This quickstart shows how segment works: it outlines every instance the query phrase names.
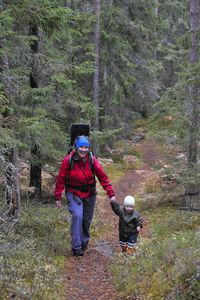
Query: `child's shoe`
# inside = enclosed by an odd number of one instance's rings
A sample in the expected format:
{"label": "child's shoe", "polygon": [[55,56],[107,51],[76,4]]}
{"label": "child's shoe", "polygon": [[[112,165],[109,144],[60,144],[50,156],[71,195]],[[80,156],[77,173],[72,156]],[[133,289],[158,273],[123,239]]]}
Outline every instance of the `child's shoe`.
{"label": "child's shoe", "polygon": [[134,249],[130,248],[127,247],[126,250],[127,253],[133,254],[134,253]]}
{"label": "child's shoe", "polygon": [[127,249],[127,246],[121,246],[122,252],[122,253],[126,253]]}

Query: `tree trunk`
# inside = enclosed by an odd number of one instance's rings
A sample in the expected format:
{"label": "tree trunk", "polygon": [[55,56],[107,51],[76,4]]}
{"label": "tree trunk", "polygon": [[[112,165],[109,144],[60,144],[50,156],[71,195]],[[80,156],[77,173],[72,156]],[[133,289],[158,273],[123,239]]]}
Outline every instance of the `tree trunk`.
{"label": "tree trunk", "polygon": [[[188,111],[187,111],[189,122],[189,126],[188,131],[189,135],[188,148],[188,169],[191,179],[191,183],[187,187],[187,194],[192,195],[200,192],[199,184],[197,182],[197,154],[198,144],[197,146],[199,128],[198,127],[198,117],[199,113],[198,108],[198,87],[194,85],[191,85],[190,90],[190,98],[188,102]],[[191,41],[190,58],[191,66],[194,67],[198,64],[198,37],[199,15],[199,0],[190,0],[190,21],[191,37]],[[192,76],[196,77],[199,74],[193,71]]]}
{"label": "tree trunk", "polygon": [[[34,187],[35,188],[34,192],[29,192],[29,196],[31,197],[35,197],[40,198],[42,195],[42,166],[38,161],[37,164],[35,162],[31,162],[30,175],[30,187]],[[37,145],[34,144],[32,147],[31,152],[31,156],[33,159],[33,161],[39,159],[40,161],[40,152],[37,146]]]}
{"label": "tree trunk", "polygon": [[[41,161],[40,152],[39,148],[34,141],[34,137],[32,135],[31,140],[32,138],[31,145],[31,155],[30,176],[30,187],[34,187],[34,192],[29,192],[29,196],[32,198],[34,197],[41,198],[42,194],[42,164],[39,162]],[[35,57],[34,57],[38,52],[38,40],[34,40],[31,44],[30,46],[33,54],[33,58],[32,69],[30,73],[30,87],[33,88],[38,88],[37,75],[37,70],[36,70],[34,61]],[[30,24],[29,29],[29,34],[37,37],[38,39],[38,26],[34,24]]]}
{"label": "tree trunk", "polygon": [[[3,61],[0,55],[0,76],[2,77],[3,71]],[[0,14],[4,13],[3,12],[3,7],[1,2],[3,1],[0,1]],[[4,40],[0,39],[0,50],[3,46],[3,41]],[[2,82],[2,78],[1,79],[0,77],[0,82]]]}
{"label": "tree trunk", "polygon": [[64,6],[70,8],[71,8],[71,3],[70,2],[72,1],[68,0],[64,0]]}
{"label": "tree trunk", "polygon": [[[100,25],[100,0],[96,0],[95,14],[97,18],[96,20],[97,20],[95,27],[94,40],[95,49],[94,52],[95,56],[94,61],[95,70],[94,75],[94,103],[98,111],[99,107],[99,43]],[[98,131],[99,127],[99,113],[97,112],[96,116],[94,119],[94,126]]]}
{"label": "tree trunk", "polygon": [[7,214],[9,218],[18,217],[20,217],[21,211],[21,201],[19,184],[19,180],[17,164],[17,154],[16,147],[12,148],[10,153],[8,156],[8,160],[10,164],[10,165],[6,173],[6,195],[8,207],[8,210]]}
{"label": "tree trunk", "polygon": [[[3,8],[2,1],[0,1],[0,14],[4,13],[3,12]],[[0,43],[0,48],[4,47],[3,46],[3,42],[1,38]],[[0,66],[0,72],[2,72],[2,63]]]}
{"label": "tree trunk", "polygon": [[[158,16],[158,0],[154,0],[155,3],[154,12],[156,27],[155,31],[154,32],[154,36],[157,41],[158,33],[158,26],[157,24],[158,20],[157,22]],[[154,47],[154,59],[157,60],[157,49],[158,48]]]}
{"label": "tree trunk", "polygon": [[[95,130],[99,131],[99,54],[100,34],[100,0],[96,0],[95,3],[95,8],[96,22],[94,34],[94,47],[95,45],[94,54],[95,54],[94,63],[95,70],[94,75],[93,91],[94,95],[93,98],[95,106],[97,110],[96,115],[93,119],[93,126]],[[96,137],[93,143],[94,145],[93,144],[95,155],[97,155],[98,157],[99,151],[99,144]]]}
{"label": "tree trunk", "polygon": [[[8,169],[6,169],[5,180],[6,178],[6,199],[8,207],[7,214],[8,217],[11,218],[20,217],[21,211],[21,201],[19,184],[19,180],[17,164],[17,152],[16,147],[13,147],[10,151],[10,153],[6,152],[5,157],[8,162]],[[4,93],[6,96],[6,83],[7,77],[5,76],[8,68],[8,60],[6,55],[4,55],[0,60],[0,81],[4,86]],[[5,119],[8,120],[10,112],[7,108],[2,114]],[[13,120],[9,120],[8,124],[3,124],[3,126],[8,127],[12,129]],[[3,13],[3,3],[4,2],[0,1],[0,14]],[[4,43],[4,39],[0,39],[0,49],[2,48]]]}

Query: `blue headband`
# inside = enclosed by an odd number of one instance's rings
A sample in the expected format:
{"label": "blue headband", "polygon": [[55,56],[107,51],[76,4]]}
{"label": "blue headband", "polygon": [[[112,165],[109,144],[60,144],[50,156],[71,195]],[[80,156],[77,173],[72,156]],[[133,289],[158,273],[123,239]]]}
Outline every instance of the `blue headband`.
{"label": "blue headband", "polygon": [[88,139],[84,137],[80,137],[77,141],[77,148],[76,146],[77,150],[79,147],[85,146],[89,148],[89,143]]}

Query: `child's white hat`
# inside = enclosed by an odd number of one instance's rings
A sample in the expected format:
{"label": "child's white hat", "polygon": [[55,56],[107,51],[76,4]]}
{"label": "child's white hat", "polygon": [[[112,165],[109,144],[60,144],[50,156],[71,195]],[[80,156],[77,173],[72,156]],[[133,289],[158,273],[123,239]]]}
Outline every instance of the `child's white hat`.
{"label": "child's white hat", "polygon": [[124,199],[124,206],[128,205],[129,206],[134,206],[135,204],[135,200],[133,196],[128,195],[128,197],[127,195]]}

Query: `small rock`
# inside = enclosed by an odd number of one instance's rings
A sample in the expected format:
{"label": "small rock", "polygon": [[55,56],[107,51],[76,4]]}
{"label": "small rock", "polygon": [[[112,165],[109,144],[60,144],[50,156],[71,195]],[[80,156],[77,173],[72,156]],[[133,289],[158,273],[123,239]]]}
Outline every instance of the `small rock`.
{"label": "small rock", "polygon": [[83,268],[79,268],[77,269],[81,272],[85,272],[87,271]]}

